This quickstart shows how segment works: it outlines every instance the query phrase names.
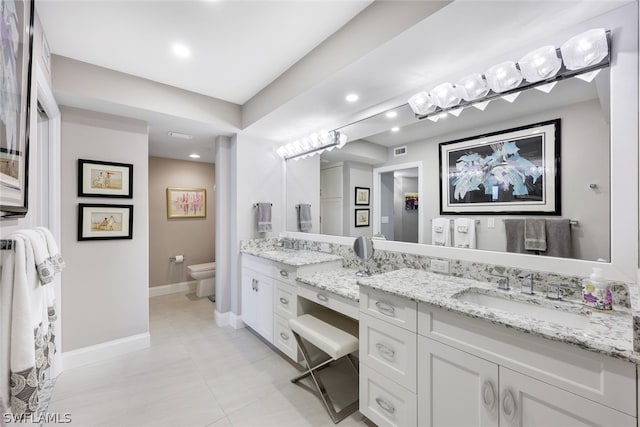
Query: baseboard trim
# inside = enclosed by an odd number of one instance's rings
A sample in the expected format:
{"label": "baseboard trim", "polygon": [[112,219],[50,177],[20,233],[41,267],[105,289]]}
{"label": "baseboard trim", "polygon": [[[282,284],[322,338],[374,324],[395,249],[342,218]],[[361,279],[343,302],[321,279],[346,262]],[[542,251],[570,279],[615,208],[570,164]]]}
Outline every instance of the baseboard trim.
{"label": "baseboard trim", "polygon": [[147,348],[150,346],[150,335],[147,331],[146,333],[134,335],[70,351],[63,352],[63,365],[65,370],[98,362],[121,355]]}
{"label": "baseboard trim", "polygon": [[195,292],[197,283],[197,281],[187,281],[170,284],[159,286],[154,286],[149,288],[149,297],[161,296],[170,294],[184,292],[188,291]]}
{"label": "baseboard trim", "polygon": [[230,326],[235,329],[240,329],[246,327],[240,316],[230,311],[222,313],[216,310],[215,309],[214,314],[216,325],[222,327],[226,326]]}

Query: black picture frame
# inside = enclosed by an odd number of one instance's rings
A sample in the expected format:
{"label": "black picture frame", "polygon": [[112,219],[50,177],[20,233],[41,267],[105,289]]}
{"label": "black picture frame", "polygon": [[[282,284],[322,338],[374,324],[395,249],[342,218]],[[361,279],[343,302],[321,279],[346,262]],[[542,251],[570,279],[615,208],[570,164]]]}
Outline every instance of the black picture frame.
{"label": "black picture frame", "polygon": [[528,125],[446,142],[439,144],[440,187],[440,215],[535,215],[556,216],[561,215],[561,158],[560,154],[561,140],[561,119],[556,119]]}
{"label": "black picture frame", "polygon": [[133,231],[133,205],[97,204],[78,204],[78,232],[77,241],[98,240],[109,240],[132,239]]}
{"label": "black picture frame", "polygon": [[357,187],[356,185],[354,195],[354,204],[357,206],[370,206],[370,188],[364,187]]}
{"label": "black picture frame", "polygon": [[0,34],[0,49],[4,54],[0,58],[4,78],[0,83],[0,110],[12,113],[4,116],[11,118],[6,122],[0,117],[0,218],[4,219],[25,217],[28,211],[29,157],[30,128],[32,107],[30,102],[31,96],[33,60],[34,10],[35,0],[3,0],[3,5],[0,9],[0,18],[4,27]]}
{"label": "black picture frame", "polygon": [[370,209],[366,208],[368,209],[355,209],[354,216],[354,226],[357,227],[366,227],[370,226]]}
{"label": "black picture frame", "polygon": [[78,170],[77,193],[78,197],[133,198],[133,164],[112,162],[96,160],[78,159]]}

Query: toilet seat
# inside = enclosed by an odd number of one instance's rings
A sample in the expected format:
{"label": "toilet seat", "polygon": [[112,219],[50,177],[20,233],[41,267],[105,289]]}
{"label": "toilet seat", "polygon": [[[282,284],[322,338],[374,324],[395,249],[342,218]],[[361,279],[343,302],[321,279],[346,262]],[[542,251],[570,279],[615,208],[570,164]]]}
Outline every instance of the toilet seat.
{"label": "toilet seat", "polygon": [[191,271],[196,273],[199,272],[209,270],[215,270],[216,265],[215,262],[208,262],[210,263],[205,263],[193,265],[189,265],[188,268]]}

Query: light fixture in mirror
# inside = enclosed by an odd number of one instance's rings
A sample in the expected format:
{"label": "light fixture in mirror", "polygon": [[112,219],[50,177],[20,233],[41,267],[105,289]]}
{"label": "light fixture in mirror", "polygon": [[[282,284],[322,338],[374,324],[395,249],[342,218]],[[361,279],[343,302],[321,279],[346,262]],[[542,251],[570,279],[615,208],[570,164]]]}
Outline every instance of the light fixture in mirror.
{"label": "light fixture in mirror", "polygon": [[562,60],[558,58],[555,46],[545,46],[529,53],[523,57],[518,61],[518,65],[525,80],[532,83],[547,79],[556,75],[562,66]]}
{"label": "light fixture in mirror", "polygon": [[459,91],[462,98],[467,101],[473,101],[483,97],[489,93],[490,89],[485,79],[478,73],[474,73],[461,79],[456,83],[456,87]]}
{"label": "light fixture in mirror", "polygon": [[460,103],[461,99],[458,92],[452,84],[447,82],[435,87],[430,93],[431,98],[436,105],[444,109],[452,107]]}
{"label": "light fixture in mirror", "polygon": [[325,132],[321,132],[318,134],[314,134],[292,142],[282,146],[276,150],[279,156],[286,160],[307,158],[320,153],[326,150],[330,151],[336,148],[340,149],[349,141],[345,134],[335,131]]}
{"label": "light fixture in mirror", "polygon": [[484,72],[490,89],[497,93],[503,93],[514,89],[519,86],[523,79],[522,75],[518,69],[515,62],[511,61],[507,61],[491,67]]}
{"label": "light fixture in mirror", "polygon": [[600,62],[609,55],[609,50],[608,39],[606,30],[600,28],[587,31],[572,38],[563,44],[560,48],[565,66],[568,70],[579,70],[596,64]]}
{"label": "light fixture in mirror", "polygon": [[426,115],[436,110],[436,106],[431,97],[427,92],[419,92],[411,97],[408,101],[408,103],[416,115]]}

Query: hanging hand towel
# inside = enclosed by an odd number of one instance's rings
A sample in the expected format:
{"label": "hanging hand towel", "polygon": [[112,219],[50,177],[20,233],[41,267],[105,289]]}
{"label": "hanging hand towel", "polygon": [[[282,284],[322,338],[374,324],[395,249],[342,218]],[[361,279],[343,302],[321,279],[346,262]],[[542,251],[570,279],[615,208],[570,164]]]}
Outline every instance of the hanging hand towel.
{"label": "hanging hand towel", "polygon": [[299,204],[298,207],[298,225],[299,231],[303,232],[307,232],[311,231],[312,227],[311,206],[310,204]]}
{"label": "hanging hand towel", "polygon": [[524,246],[524,219],[504,219],[503,221],[505,226],[506,242],[506,251],[516,253],[527,253]]}
{"label": "hanging hand towel", "polygon": [[451,246],[450,235],[450,220],[447,218],[434,218],[432,221],[432,244],[438,246]]}
{"label": "hanging hand towel", "polygon": [[48,246],[42,234],[34,229],[25,230],[27,229],[16,232],[23,236],[29,241],[31,249],[33,253],[35,264],[41,284],[45,285],[53,281],[56,270],[51,261]]}
{"label": "hanging hand towel", "polygon": [[544,255],[556,257],[571,258],[572,256],[572,246],[571,227],[569,219],[548,219],[546,225],[548,237],[547,240],[547,249]]}
{"label": "hanging hand towel", "polygon": [[35,227],[35,229],[43,235],[47,245],[50,258],[49,258],[56,272],[61,272],[66,265],[61,255],[57,244],[53,235],[50,230],[44,227]]}
{"label": "hanging hand towel", "polygon": [[476,249],[476,243],[475,220],[467,218],[458,218],[454,220],[454,246],[461,248],[467,248]]}
{"label": "hanging hand towel", "polygon": [[271,214],[271,203],[257,203],[257,224],[258,232],[268,232],[272,231]]}
{"label": "hanging hand towel", "polygon": [[541,251],[546,251],[547,247],[545,219],[535,218],[524,218],[524,246],[526,250]]}

